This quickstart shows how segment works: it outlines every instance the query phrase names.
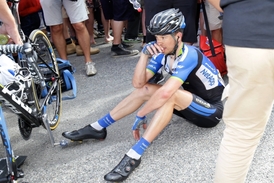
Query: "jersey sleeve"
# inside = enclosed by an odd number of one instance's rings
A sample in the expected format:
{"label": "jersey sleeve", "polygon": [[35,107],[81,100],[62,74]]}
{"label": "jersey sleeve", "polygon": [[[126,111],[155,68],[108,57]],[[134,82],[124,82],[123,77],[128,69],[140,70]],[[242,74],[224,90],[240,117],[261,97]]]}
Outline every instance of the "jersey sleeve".
{"label": "jersey sleeve", "polygon": [[159,53],[159,54],[156,55],[151,58],[148,65],[147,66],[147,70],[148,70],[154,74],[157,73],[158,70],[163,66],[162,62],[164,58],[164,54]]}

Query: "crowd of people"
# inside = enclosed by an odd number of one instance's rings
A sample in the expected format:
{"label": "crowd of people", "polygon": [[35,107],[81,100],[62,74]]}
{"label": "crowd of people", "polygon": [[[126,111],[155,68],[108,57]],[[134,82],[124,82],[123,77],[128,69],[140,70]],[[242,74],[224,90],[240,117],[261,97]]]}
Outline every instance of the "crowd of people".
{"label": "crowd of people", "polygon": [[[155,40],[155,37],[145,30],[150,20],[156,13],[171,7],[179,8],[185,17],[187,26],[184,30],[184,42],[190,45],[197,42],[198,22],[200,18],[200,1],[193,0],[184,2],[178,1],[171,2],[162,0],[158,1],[140,1],[142,12],[134,10],[133,5],[127,0],[112,1],[106,0],[68,0],[64,1],[44,0],[35,0],[31,1],[25,0],[20,0],[19,7],[19,11],[21,27],[27,36],[35,29],[42,28],[45,33],[50,36],[52,43],[56,49],[60,58],[66,60],[68,55],[76,53],[79,56],[84,56],[84,60],[87,76],[92,76],[96,74],[95,62],[92,60],[90,55],[97,54],[101,51],[96,46],[95,36],[104,36],[105,43],[112,43],[110,50],[113,56],[126,56],[137,55],[140,51],[131,49],[132,43],[141,43],[142,46],[151,41]],[[210,28],[212,28],[212,37],[221,40],[221,24],[219,20],[217,25],[211,21]],[[161,82],[164,78],[160,69],[151,80],[156,83]],[[214,7],[206,1],[207,7],[210,7],[209,15],[211,15]],[[209,20],[217,20],[213,18],[218,12],[215,8],[215,14],[213,14]],[[143,40],[137,36],[141,33],[143,36]],[[97,30],[94,30],[95,22],[97,23]],[[47,27],[40,27],[41,23]],[[199,29],[204,29],[202,24]]]}
{"label": "crowd of people", "polygon": [[[128,0],[35,0],[31,1],[20,0],[19,10],[22,28],[26,35],[30,34],[32,30],[40,27],[40,21],[44,21],[52,41],[60,58],[67,60],[67,55],[76,52],[79,56],[83,55],[86,68],[86,76],[94,76],[97,72],[94,62],[90,55],[99,53],[100,49],[93,47],[96,45],[94,29],[95,12],[97,11],[98,32],[101,28],[106,43],[112,43],[110,50],[114,56],[128,56],[140,54],[133,76],[132,82],[135,90],[102,118],[77,130],[63,132],[63,136],[72,140],[97,139],[105,139],[107,135],[107,128],[129,114],[136,112],[136,118],[132,126],[133,136],[137,141],[129,150],[115,168],[103,177],[106,181],[119,182],[125,180],[141,162],[141,157],[154,140],[167,125],[174,114],[183,118],[197,126],[207,128],[214,127],[222,120],[226,124],[217,160],[214,183],[244,183],[255,152],[269,119],[273,104],[274,52],[274,17],[272,12],[274,8],[274,3],[267,1],[259,2],[255,0],[205,0],[209,22],[209,26],[213,39],[225,45],[228,71],[229,87],[225,87],[224,83],[217,70],[210,60],[199,51],[193,44],[197,42],[197,34],[206,34],[200,7],[203,2],[199,0],[190,0],[186,1],[146,0],[140,1],[143,11],[139,14]],[[0,33],[9,35],[15,44],[23,44],[15,22],[5,0],[0,0]],[[171,76],[163,84],[159,84],[163,69]],[[142,48],[141,52],[131,49],[129,43],[137,42]],[[151,111],[156,111],[148,125],[146,117]],[[225,106],[221,100],[223,94],[228,94]],[[140,137],[139,131],[140,125],[145,129],[145,133]],[[141,29],[143,40],[137,39]],[[153,82],[150,81],[157,75],[159,79]],[[68,47],[74,49],[75,45],[75,51],[68,52]],[[125,29],[125,37],[122,36]]]}
{"label": "crowd of people", "polygon": [[[101,51],[96,46],[95,36],[104,36],[105,43],[112,43],[110,50],[113,56],[126,56],[137,55],[140,51],[131,49],[132,43],[141,43],[142,46],[151,41],[155,40],[155,37],[145,30],[150,20],[156,13],[171,7],[179,8],[185,17],[187,26],[184,30],[184,42],[190,45],[197,42],[197,36],[200,7],[200,3],[194,0],[182,3],[181,1],[168,2],[163,0],[159,1],[139,1],[142,8],[142,13],[134,10],[133,5],[127,0],[110,1],[108,0],[68,0],[64,1],[46,0],[36,0],[32,1],[24,0],[20,0],[19,7],[21,26],[24,32],[27,36],[35,29],[39,29],[41,23],[46,25],[46,30],[43,26],[43,31],[48,33],[52,42],[58,53],[58,56],[62,59],[67,60],[67,55],[76,53],[79,56],[84,56],[84,60],[86,67],[86,76],[94,76],[97,72],[95,66],[95,62],[92,60],[90,55],[97,54]],[[153,79],[155,83],[162,81],[163,77],[160,70]],[[101,25],[100,29],[94,30],[96,21],[97,25],[97,29]],[[142,33],[143,40],[138,36]]]}

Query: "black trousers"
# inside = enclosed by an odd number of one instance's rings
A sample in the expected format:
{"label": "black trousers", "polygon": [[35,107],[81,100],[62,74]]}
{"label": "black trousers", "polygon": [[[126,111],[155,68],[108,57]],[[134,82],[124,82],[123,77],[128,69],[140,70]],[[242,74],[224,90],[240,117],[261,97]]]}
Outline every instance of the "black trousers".
{"label": "black trousers", "polygon": [[38,12],[34,13],[33,13],[23,17],[20,17],[21,27],[23,31],[26,36],[29,36],[31,32],[35,29],[39,29],[40,25],[40,18]]}
{"label": "black trousers", "polygon": [[132,20],[128,20],[127,29],[125,36],[125,39],[136,39],[134,38],[138,37],[140,27],[141,17],[141,13],[139,13],[139,12],[135,10],[134,12],[134,16],[133,16]]}

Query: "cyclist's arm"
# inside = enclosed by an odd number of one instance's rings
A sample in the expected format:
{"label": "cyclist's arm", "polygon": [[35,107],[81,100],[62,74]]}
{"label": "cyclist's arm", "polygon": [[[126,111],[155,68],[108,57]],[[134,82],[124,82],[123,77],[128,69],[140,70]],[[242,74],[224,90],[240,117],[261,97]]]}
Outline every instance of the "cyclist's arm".
{"label": "cyclist's arm", "polygon": [[22,41],[20,37],[16,23],[14,18],[6,2],[6,0],[0,0],[0,20],[3,24],[1,29],[0,30],[3,32],[0,32],[0,33],[4,34],[8,34],[11,38],[15,44],[22,44]]}
{"label": "cyclist's arm", "polygon": [[170,78],[166,81],[164,85],[157,90],[146,103],[138,112],[137,115],[140,116],[144,116],[157,109],[164,105],[171,97],[181,86],[195,67],[197,66],[198,62],[197,58],[197,54],[194,52],[195,53],[190,56],[188,56],[185,60],[178,63],[176,68]]}
{"label": "cyclist's arm", "polygon": [[136,88],[140,88],[144,86],[148,81],[149,79],[153,77],[156,72],[162,67],[161,61],[163,57],[163,54],[157,54],[152,57],[148,64],[149,56],[144,54],[142,52],[139,60],[137,64],[135,69],[134,74],[132,81],[134,87]]}
{"label": "cyclist's arm", "polygon": [[137,113],[138,116],[145,116],[151,112],[159,108],[165,104],[173,95],[180,87],[182,85],[182,81],[177,79],[171,78],[169,78],[164,84],[164,85],[157,90],[155,92],[151,97],[145,104]]}
{"label": "cyclist's arm", "polygon": [[148,55],[146,55],[142,53],[141,54],[141,55],[135,68],[133,77],[132,82],[133,86],[136,88],[141,88],[146,82],[146,68],[148,59]]}

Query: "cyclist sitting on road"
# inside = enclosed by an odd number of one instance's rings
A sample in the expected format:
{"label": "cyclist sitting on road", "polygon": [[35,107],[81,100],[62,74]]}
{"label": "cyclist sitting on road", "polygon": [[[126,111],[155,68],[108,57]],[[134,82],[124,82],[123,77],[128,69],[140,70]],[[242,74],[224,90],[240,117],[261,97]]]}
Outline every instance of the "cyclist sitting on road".
{"label": "cyclist sitting on road", "polygon": [[5,34],[9,35],[15,44],[22,44],[22,41],[18,31],[17,25],[13,16],[10,9],[9,8],[7,4],[6,0],[0,0],[0,19],[1,23],[0,28],[0,34]]}
{"label": "cyclist sitting on road", "polygon": [[[136,89],[105,116],[97,121],[78,130],[67,132],[63,132],[62,136],[75,141],[86,139],[105,139],[107,135],[106,128],[118,120],[132,113],[138,109],[135,121],[132,128],[134,138],[139,140],[125,155],[118,165],[110,172],[104,176],[104,180],[117,182],[125,180],[136,167],[140,164],[142,155],[152,142],[167,125],[170,121],[173,113],[181,117],[198,126],[207,128],[216,126],[222,118],[223,106],[221,99],[222,92],[224,88],[223,83],[218,71],[212,63],[195,47],[182,43],[183,30],[185,26],[184,17],[181,12],[177,9],[172,8],[158,13],[152,18],[148,27],[148,31],[152,34],[156,36],[156,42],[151,42],[144,46],[139,60],[136,66],[132,82]],[[162,66],[171,76],[163,85],[147,83],[148,81]],[[153,111],[156,111],[147,128],[146,127],[146,115]],[[141,138],[139,132],[140,124],[146,130]],[[148,64],[149,55],[153,55]],[[144,104],[142,108],[139,107]]]}

